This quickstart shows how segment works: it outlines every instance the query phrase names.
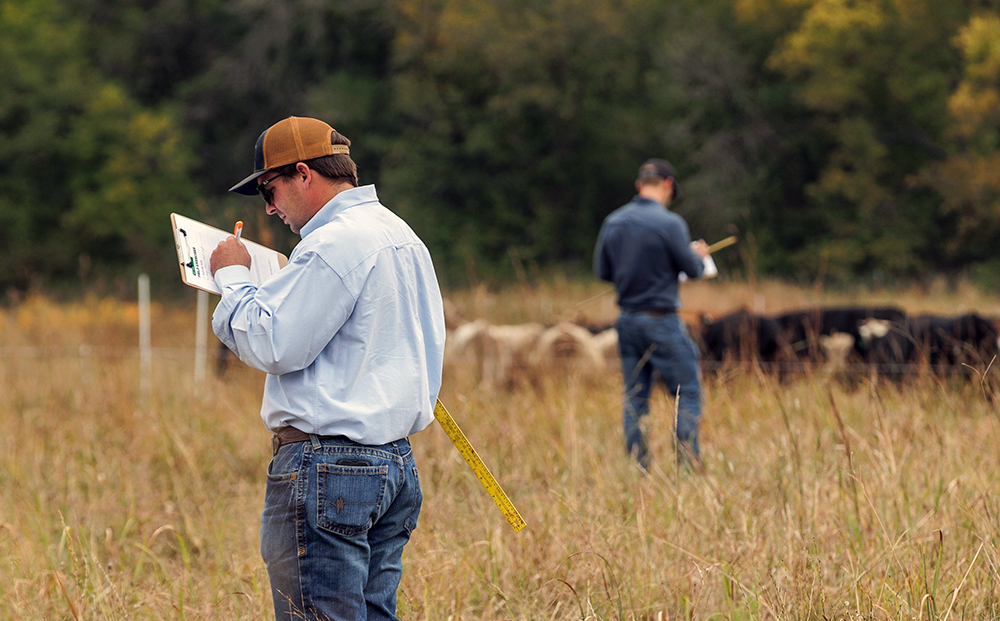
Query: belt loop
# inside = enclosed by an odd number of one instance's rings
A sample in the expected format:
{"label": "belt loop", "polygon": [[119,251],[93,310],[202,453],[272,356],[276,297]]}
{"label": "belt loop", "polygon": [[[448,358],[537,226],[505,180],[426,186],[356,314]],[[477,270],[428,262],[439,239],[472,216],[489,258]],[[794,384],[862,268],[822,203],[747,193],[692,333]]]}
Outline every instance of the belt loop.
{"label": "belt loop", "polygon": [[312,445],[313,450],[319,450],[322,446],[318,436],[315,434],[308,434]]}

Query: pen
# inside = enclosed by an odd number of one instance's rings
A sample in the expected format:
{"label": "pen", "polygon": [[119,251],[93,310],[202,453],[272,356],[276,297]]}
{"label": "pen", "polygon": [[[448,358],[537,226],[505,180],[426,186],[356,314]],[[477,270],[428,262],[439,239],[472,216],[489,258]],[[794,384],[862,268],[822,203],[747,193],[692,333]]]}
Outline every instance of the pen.
{"label": "pen", "polygon": [[243,221],[237,221],[234,227],[234,235],[237,240],[240,240],[242,232],[243,226]]}

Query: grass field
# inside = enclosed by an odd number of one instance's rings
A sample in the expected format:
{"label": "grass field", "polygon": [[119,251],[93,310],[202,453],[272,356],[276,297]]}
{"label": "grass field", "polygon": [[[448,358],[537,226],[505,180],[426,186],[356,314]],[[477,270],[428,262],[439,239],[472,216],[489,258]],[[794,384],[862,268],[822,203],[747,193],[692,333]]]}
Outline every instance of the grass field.
{"label": "grass field", "polygon": [[[783,383],[750,370],[730,370],[706,379],[702,439],[705,474],[677,472],[671,454],[672,402],[656,391],[648,428],[655,460],[650,476],[642,476],[625,457],[621,440],[618,372],[587,376],[552,371],[508,392],[482,389],[469,369],[449,367],[441,397],[524,517],[529,527],[515,535],[436,423],[412,438],[425,496],[419,527],[405,553],[398,614],[407,620],[543,619],[1000,619],[1000,422],[995,404],[981,384],[918,378],[901,387],[864,377],[845,384],[817,373]],[[263,374],[238,366],[196,389],[191,376],[195,326],[192,309],[153,308],[153,392],[140,404],[135,305],[92,299],[60,306],[32,297],[0,317],[0,619],[272,619],[266,572],[258,552],[258,533],[270,439],[258,416]],[[812,303],[891,302],[911,311],[1000,313],[1000,300],[968,288],[836,294],[773,284],[688,283],[682,293],[687,308],[722,312],[743,305],[770,313]],[[529,289],[460,291],[450,296],[460,316],[503,323],[583,316],[599,321],[614,317],[613,299],[595,284],[560,281]]]}

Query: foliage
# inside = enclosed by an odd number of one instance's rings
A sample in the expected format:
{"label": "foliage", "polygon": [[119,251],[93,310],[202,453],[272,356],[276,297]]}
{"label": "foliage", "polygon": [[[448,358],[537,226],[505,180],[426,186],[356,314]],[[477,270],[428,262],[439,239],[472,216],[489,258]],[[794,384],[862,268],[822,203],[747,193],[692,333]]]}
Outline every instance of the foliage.
{"label": "foliage", "polygon": [[649,83],[654,72],[653,52],[664,11],[648,0],[556,0],[509,0],[497,2],[414,0],[400,3],[401,21],[398,34],[393,81],[396,107],[403,129],[390,154],[383,178],[399,209],[440,252],[445,262],[507,262],[511,247],[530,262],[588,261],[596,229],[609,209],[628,200],[633,172],[645,154],[657,151],[657,129],[663,127],[663,104],[653,94]]}
{"label": "foliage", "polygon": [[166,235],[162,225],[170,211],[192,198],[189,179],[190,153],[176,122],[169,113],[140,106],[122,87],[101,76],[82,53],[83,29],[60,11],[58,5],[40,0],[4,0],[0,5],[0,80],[4,85],[0,97],[0,284],[24,286],[36,276],[66,277],[95,262],[119,262],[130,257],[163,258],[145,251],[163,247]]}
{"label": "foliage", "polygon": [[272,4],[221,0],[0,0],[0,247],[0,288],[74,278],[94,267],[152,269],[170,253],[164,214],[174,209],[221,224],[235,217],[247,220],[249,237],[291,245],[295,238],[259,214],[259,203],[224,195],[225,189],[248,172],[253,143],[262,129],[291,113],[323,117],[352,139],[363,183],[377,183],[382,201],[405,217],[429,244],[445,280],[510,275],[538,264],[588,269],[596,229],[605,215],[631,197],[634,169],[649,156],[667,157],[677,166],[685,197],[672,207],[687,218],[695,235],[712,241],[736,232],[744,250],[718,257],[727,272],[738,268],[797,278],[848,281],[877,272],[895,278],[991,268],[994,242],[1000,231],[1000,81],[998,0],[554,0],[350,0],[334,3],[298,0]]}
{"label": "foliage", "polygon": [[935,190],[942,198],[941,211],[953,222],[954,232],[946,241],[946,252],[958,262],[986,261],[995,256],[997,238],[1000,233],[1000,118],[1000,18],[996,14],[984,13],[973,16],[954,39],[955,46],[962,52],[964,62],[961,81],[948,100],[948,141],[949,157],[928,168],[914,182]]}
{"label": "foliage", "polygon": [[808,207],[813,211],[815,227],[810,238],[791,242],[793,261],[813,272],[823,263],[843,279],[876,266],[892,273],[913,274],[928,266],[928,259],[938,259],[936,240],[941,224],[935,216],[934,201],[912,190],[906,180],[941,155],[940,141],[949,87],[956,63],[948,40],[961,15],[948,4],[926,0],[911,2],[819,0],[810,4],[797,27],[781,39],[769,61],[771,66],[786,75],[794,86],[793,98],[811,113],[805,129],[827,143],[814,181],[807,185]]}

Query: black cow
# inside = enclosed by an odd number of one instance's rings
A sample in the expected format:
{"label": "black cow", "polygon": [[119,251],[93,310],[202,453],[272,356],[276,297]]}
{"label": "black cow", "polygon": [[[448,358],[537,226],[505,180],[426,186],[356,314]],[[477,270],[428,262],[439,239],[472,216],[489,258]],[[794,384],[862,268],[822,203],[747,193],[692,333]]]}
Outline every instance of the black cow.
{"label": "black cow", "polygon": [[798,358],[803,359],[820,360],[820,348],[818,338],[821,334],[822,320],[822,309],[818,308],[808,309],[808,310],[788,312],[774,317],[780,328],[784,339]]}
{"label": "black cow", "polygon": [[870,339],[866,343],[864,362],[873,365],[878,372],[892,376],[900,377],[913,369],[915,365],[926,364],[936,373],[958,372],[972,375],[973,371],[969,367],[980,370],[985,369],[1000,352],[997,324],[976,314],[967,314],[957,317],[926,315],[908,318],[903,325],[893,324],[888,332]]}
{"label": "black cow", "polygon": [[883,331],[887,332],[891,326],[900,326],[905,322],[906,314],[903,310],[892,306],[878,307],[851,306],[845,307],[815,308],[787,313],[774,317],[781,327],[785,339],[798,358],[813,361],[823,360],[820,337],[840,333],[849,334],[854,340],[854,359],[862,359],[865,355],[866,342],[871,338],[863,328],[875,322],[886,322]]}
{"label": "black cow", "polygon": [[915,361],[916,351],[914,338],[912,334],[912,318],[902,323],[892,321],[884,332],[872,333],[867,334],[863,337],[861,358],[861,362],[880,374],[895,380],[900,380],[909,374]]}
{"label": "black cow", "polygon": [[740,310],[716,319],[706,315],[702,317],[703,325],[700,336],[700,341],[705,359],[716,362],[731,361],[758,361],[768,363],[778,362],[784,359],[788,350],[780,325],[773,319],[751,313],[745,310]]}
{"label": "black cow", "polygon": [[929,363],[934,368],[954,367],[958,365],[966,365],[983,370],[1000,352],[999,335],[995,323],[977,314],[971,313],[952,318],[924,315],[914,318],[908,324],[910,333],[913,338],[916,360]]}

